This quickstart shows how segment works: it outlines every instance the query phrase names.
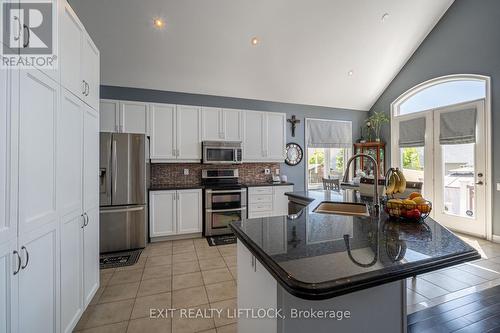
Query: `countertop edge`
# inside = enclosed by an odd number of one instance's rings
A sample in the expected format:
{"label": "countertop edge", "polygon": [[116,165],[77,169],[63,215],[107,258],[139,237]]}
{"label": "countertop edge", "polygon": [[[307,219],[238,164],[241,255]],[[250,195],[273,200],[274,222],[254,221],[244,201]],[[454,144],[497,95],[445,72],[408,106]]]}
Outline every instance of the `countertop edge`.
{"label": "countertop edge", "polygon": [[[338,287],[320,287],[324,283],[316,284],[310,284],[295,279],[291,277],[264,252],[251,240],[237,228],[230,224],[231,228],[237,237],[277,281],[281,286],[291,294],[302,299],[313,300],[322,300],[331,298],[392,282],[404,279],[439,269],[449,267],[481,258],[481,256],[474,250],[458,255],[447,256],[433,262],[423,263],[415,267],[411,267],[399,272],[388,272],[382,275],[368,279],[365,281],[356,282]],[[324,282],[329,283],[330,281]]]}
{"label": "countertop edge", "polygon": [[[204,185],[198,184],[196,185],[172,185],[158,186],[154,186],[150,188],[148,188],[148,191],[164,191],[177,190],[200,189],[204,189],[205,187]],[[294,183],[288,182],[284,182],[286,183],[269,183],[247,184],[244,183],[240,185],[245,188],[256,187],[260,187],[283,186],[294,186]]]}

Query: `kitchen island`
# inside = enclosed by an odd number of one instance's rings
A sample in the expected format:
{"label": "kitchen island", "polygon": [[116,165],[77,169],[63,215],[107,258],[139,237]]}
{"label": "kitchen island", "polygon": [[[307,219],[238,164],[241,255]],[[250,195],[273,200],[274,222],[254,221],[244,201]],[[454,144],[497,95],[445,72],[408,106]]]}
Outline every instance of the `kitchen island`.
{"label": "kitchen island", "polygon": [[384,212],[376,213],[370,205],[370,216],[356,216],[316,213],[316,209],[323,201],[371,203],[370,198],[360,198],[356,191],[346,190],[341,192],[323,191],[295,192],[287,193],[290,201],[289,215],[285,216],[251,219],[233,223],[231,227],[238,239],[238,307],[241,311],[238,322],[238,333],[257,332],[271,333],[280,332],[292,333],[299,332],[406,332],[406,278],[481,258],[476,251],[448,230],[429,218],[422,223],[404,223],[390,219]]}

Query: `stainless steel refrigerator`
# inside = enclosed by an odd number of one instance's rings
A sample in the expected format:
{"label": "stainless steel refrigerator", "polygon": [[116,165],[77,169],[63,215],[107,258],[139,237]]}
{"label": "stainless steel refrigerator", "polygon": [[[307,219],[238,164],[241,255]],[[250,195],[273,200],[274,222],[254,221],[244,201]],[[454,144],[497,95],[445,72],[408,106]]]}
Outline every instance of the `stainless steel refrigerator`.
{"label": "stainless steel refrigerator", "polygon": [[147,140],[144,134],[107,133],[103,132],[100,135],[100,252],[103,253],[142,248],[146,246],[147,210],[147,202],[146,195],[147,191],[148,161],[149,161]]}

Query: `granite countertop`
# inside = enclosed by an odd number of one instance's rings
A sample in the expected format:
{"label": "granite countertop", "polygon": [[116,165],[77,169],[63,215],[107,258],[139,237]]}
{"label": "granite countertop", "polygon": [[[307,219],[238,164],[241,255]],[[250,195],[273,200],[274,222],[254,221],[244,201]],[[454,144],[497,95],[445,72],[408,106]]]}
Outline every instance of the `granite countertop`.
{"label": "granite countertop", "polygon": [[357,202],[371,204],[371,198],[364,198],[351,189],[338,192],[326,191],[292,192],[287,194],[291,201],[301,203],[291,205],[291,215],[276,217],[250,219],[232,223],[231,227],[238,238],[274,277],[282,287],[295,296],[306,299],[325,299],[372,287],[481,258],[478,252],[448,230],[430,218],[425,219],[424,223],[405,223],[391,219],[383,212],[367,217],[358,217],[315,213],[314,209],[323,201]]}
{"label": "granite countertop", "polygon": [[263,182],[265,183],[259,182],[261,183],[245,183],[244,186],[249,187],[255,187],[274,186],[290,186],[294,185],[294,183],[288,182],[281,182],[277,183],[271,182]]}

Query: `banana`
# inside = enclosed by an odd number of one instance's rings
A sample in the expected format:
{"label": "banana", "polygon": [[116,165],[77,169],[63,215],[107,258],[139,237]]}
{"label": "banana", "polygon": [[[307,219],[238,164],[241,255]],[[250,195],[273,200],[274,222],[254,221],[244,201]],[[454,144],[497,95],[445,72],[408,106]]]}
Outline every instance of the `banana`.
{"label": "banana", "polygon": [[385,191],[387,195],[389,195],[393,194],[396,188],[396,184],[397,182],[396,177],[394,173],[391,173],[387,186]]}
{"label": "banana", "polygon": [[397,169],[396,168],[396,173],[399,179],[396,190],[399,193],[404,193],[406,189],[406,179],[404,176],[404,175],[401,170]]}

